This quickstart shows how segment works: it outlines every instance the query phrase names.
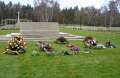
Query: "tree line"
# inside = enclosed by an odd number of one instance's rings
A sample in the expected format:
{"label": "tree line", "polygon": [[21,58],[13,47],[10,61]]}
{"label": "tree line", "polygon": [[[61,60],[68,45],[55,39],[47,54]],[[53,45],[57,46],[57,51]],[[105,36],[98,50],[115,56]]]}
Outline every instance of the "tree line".
{"label": "tree line", "polygon": [[78,6],[74,7],[67,8],[61,9],[60,10],[60,5],[58,1],[54,0],[34,0],[34,7],[28,4],[29,5],[21,5],[20,3],[14,4],[11,2],[10,2],[7,4],[6,5],[4,1],[0,1],[0,21],[7,18],[16,19],[17,17],[17,13],[19,10],[20,14],[20,18],[24,19],[25,18],[29,19],[36,22],[42,21],[45,22],[58,22],[62,24],[77,24],[91,26],[104,26],[108,27],[113,26],[119,26],[120,24],[119,19],[120,21],[120,0],[113,1],[109,1],[109,3],[105,5],[103,5],[100,9],[96,9],[96,8],[92,6],[90,7],[80,8],[79,10]]}

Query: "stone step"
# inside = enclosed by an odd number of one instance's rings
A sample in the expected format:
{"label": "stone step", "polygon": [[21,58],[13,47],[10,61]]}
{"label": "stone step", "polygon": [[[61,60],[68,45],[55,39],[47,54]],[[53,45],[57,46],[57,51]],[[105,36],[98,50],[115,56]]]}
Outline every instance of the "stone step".
{"label": "stone step", "polygon": [[70,40],[78,40],[83,41],[83,39],[67,39]]}
{"label": "stone step", "polygon": [[45,37],[50,36],[48,37],[54,36],[58,36],[60,34],[53,33],[45,34],[47,33],[41,34],[42,33],[38,34],[25,34],[22,36],[33,36],[31,35],[36,36],[47,36]]}
{"label": "stone step", "polygon": [[54,41],[56,39],[52,39],[42,38],[24,38],[25,41]]}
{"label": "stone step", "polygon": [[49,37],[50,35],[46,37],[45,36],[37,35],[32,35],[34,36],[30,35],[25,35],[22,37],[27,38],[41,38],[39,39],[44,38],[49,38],[47,39],[52,38],[58,38],[55,36]]}

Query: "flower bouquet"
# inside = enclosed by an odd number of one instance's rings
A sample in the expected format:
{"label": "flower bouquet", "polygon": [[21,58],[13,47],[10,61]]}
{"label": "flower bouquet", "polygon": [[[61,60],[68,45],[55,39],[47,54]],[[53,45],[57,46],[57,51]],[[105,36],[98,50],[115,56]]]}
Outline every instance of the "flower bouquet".
{"label": "flower bouquet", "polygon": [[16,55],[23,53],[25,53],[25,46],[26,44],[23,38],[24,37],[18,36],[13,37],[9,42],[8,40],[8,44],[5,52],[3,53],[14,54],[18,54]]}

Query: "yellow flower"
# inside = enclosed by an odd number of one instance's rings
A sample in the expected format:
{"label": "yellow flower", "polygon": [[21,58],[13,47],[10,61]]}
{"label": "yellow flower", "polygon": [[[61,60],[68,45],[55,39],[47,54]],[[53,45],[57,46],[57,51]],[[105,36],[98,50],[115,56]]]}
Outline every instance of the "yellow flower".
{"label": "yellow flower", "polygon": [[24,48],[22,45],[21,48]]}
{"label": "yellow flower", "polygon": [[9,49],[6,49],[6,51],[9,51]]}
{"label": "yellow flower", "polygon": [[18,47],[18,45],[14,45],[17,47]]}
{"label": "yellow flower", "polygon": [[12,43],[8,43],[11,45],[12,45]]}

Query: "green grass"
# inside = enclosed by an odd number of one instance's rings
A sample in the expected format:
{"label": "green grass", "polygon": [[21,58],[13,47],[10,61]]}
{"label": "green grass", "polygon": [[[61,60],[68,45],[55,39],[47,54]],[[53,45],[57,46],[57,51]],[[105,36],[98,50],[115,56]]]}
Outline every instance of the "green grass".
{"label": "green grass", "polygon": [[[108,32],[100,32],[82,31],[73,31],[72,29],[68,28],[61,28],[60,31],[64,32],[68,32],[73,34],[87,36],[93,36],[101,42],[104,43],[107,39],[111,39],[117,46],[117,48],[115,49],[108,49],[96,50],[92,50],[92,52],[88,54],[86,54],[82,52],[77,55],[71,56],[64,56],[60,54],[61,50],[65,50],[66,49],[64,45],[61,45],[55,44],[51,42],[51,43],[55,50],[56,54],[57,55],[52,56],[48,56],[41,52],[39,56],[31,56],[32,51],[34,50],[39,51],[36,45],[35,46],[35,42],[28,42],[27,45],[27,51],[25,54],[16,56],[12,55],[0,55],[0,78],[119,78],[120,76],[120,67],[119,69],[120,63],[120,43],[119,45],[120,39],[118,38],[120,38],[119,34]],[[82,50],[84,50],[83,47],[82,41],[69,41],[73,44],[80,46]],[[0,43],[0,52],[3,52],[6,45],[6,43]],[[7,32],[9,31],[6,31],[3,33]],[[1,30],[0,32],[1,34]]]}
{"label": "green grass", "polygon": [[15,29],[11,30],[1,30],[0,28],[0,35],[4,35],[12,33],[16,33],[20,31],[18,30],[13,30]]}

